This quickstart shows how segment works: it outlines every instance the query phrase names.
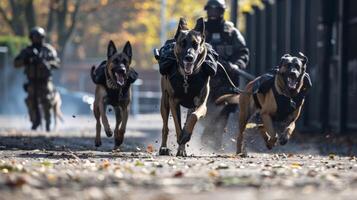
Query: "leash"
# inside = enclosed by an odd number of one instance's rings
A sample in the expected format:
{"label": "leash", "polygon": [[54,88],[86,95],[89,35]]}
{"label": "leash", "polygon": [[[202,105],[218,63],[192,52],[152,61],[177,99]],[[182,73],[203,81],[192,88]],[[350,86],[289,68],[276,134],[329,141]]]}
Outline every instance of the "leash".
{"label": "leash", "polygon": [[232,87],[240,93],[246,93],[246,92],[245,90],[238,87],[234,84],[228,73],[222,64],[221,64],[218,60],[217,65],[221,67],[227,77],[228,80]]}
{"label": "leash", "polygon": [[[222,64],[218,61],[217,60],[217,64],[220,68],[221,67],[225,74],[228,80],[228,81],[234,89],[238,91],[238,93],[246,93],[245,90],[242,89],[236,86],[233,82],[231,78],[226,70]],[[154,49],[153,52],[154,50],[154,56],[156,59],[157,60],[161,59],[159,58],[161,57],[172,60],[177,60],[176,58],[172,57],[161,56],[158,49]],[[250,75],[251,76],[247,76],[246,78],[252,80],[254,79],[254,77]],[[239,73],[242,74],[242,73],[243,72]]]}

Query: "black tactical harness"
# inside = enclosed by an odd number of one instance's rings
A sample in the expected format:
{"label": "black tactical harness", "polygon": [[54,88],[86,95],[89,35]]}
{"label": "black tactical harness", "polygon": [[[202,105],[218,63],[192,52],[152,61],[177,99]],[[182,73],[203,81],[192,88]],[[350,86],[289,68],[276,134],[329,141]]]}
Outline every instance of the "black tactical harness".
{"label": "black tactical harness", "polygon": [[277,106],[277,111],[273,118],[274,121],[284,121],[286,118],[300,107],[309,89],[312,85],[310,77],[308,73],[305,73],[303,79],[303,85],[299,93],[292,97],[288,97],[284,95],[278,93],[275,86],[275,78],[276,74],[268,73],[261,76],[254,82],[253,89],[253,98],[256,106],[261,110],[261,106],[258,100],[257,95],[258,93],[265,94],[272,88],[273,93]]}
{"label": "black tactical harness", "polygon": [[218,55],[209,44],[206,43],[207,54],[205,59],[202,64],[200,70],[188,76],[183,76],[179,71],[179,66],[176,60],[174,53],[174,48],[175,42],[172,40],[168,40],[165,44],[160,50],[160,56],[158,60],[159,64],[160,72],[163,75],[168,76],[170,83],[174,90],[174,97],[180,100],[179,104],[187,108],[194,108],[198,105],[195,105],[194,98],[200,96],[207,85],[208,79],[210,76],[214,76],[217,70],[217,63]]}
{"label": "black tactical harness", "polygon": [[114,107],[119,105],[119,101],[129,98],[129,93],[130,85],[136,81],[138,77],[138,73],[132,68],[129,68],[128,74],[127,75],[128,77],[124,85],[120,87],[111,87],[109,86],[113,84],[108,84],[109,78],[106,74],[106,67],[107,63],[108,62],[104,61],[95,69],[93,80],[94,84],[99,84],[105,87],[107,95],[105,100],[107,104],[114,106]]}

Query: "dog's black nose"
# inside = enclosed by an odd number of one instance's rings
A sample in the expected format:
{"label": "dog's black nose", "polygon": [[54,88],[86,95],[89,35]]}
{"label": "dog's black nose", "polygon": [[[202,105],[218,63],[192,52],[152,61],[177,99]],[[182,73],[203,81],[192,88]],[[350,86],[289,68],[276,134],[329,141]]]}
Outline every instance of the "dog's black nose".
{"label": "dog's black nose", "polygon": [[185,61],[189,62],[193,62],[194,57],[191,55],[186,55],[184,59]]}
{"label": "dog's black nose", "polygon": [[126,69],[124,68],[120,68],[116,70],[118,73],[125,73],[126,71]]}

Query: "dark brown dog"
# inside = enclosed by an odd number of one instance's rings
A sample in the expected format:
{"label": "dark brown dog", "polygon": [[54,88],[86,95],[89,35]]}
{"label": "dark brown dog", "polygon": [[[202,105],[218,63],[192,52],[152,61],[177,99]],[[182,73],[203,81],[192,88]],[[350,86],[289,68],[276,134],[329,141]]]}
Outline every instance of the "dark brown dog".
{"label": "dark brown dog", "polygon": [[278,140],[281,145],[285,145],[295,130],[295,122],[299,117],[304,101],[307,90],[311,87],[311,81],[308,74],[306,72],[307,57],[300,53],[300,57],[295,57],[287,54],[282,57],[280,65],[270,74],[266,74],[259,77],[254,80],[247,85],[244,93],[241,94],[239,98],[239,132],[237,142],[237,154],[246,155],[245,147],[243,142],[246,126],[249,120],[255,118],[256,124],[260,124],[259,129],[260,132],[266,142],[268,149],[271,149],[275,145]]}
{"label": "dark brown dog", "polygon": [[130,66],[132,58],[132,49],[129,41],[126,43],[122,52],[117,52],[115,45],[111,40],[108,45],[107,56],[107,60],[101,63],[97,70],[93,65],[91,72],[92,81],[96,84],[95,95],[95,99],[93,107],[94,115],[96,119],[96,133],[95,146],[101,146],[101,139],[100,135],[101,131],[101,120],[107,136],[112,137],[113,133],[110,127],[106,113],[106,109],[108,105],[113,106],[115,112],[116,122],[114,131],[115,147],[113,148],[117,148],[122,144],[127,123],[128,118],[129,106],[131,95],[130,87],[137,77],[136,73]]}
{"label": "dark brown dog", "polygon": [[[209,92],[209,85],[210,75],[203,71],[206,67],[204,63],[207,55],[207,46],[205,45],[204,22],[202,18],[197,20],[195,28],[191,30],[188,29],[186,21],[181,18],[178,27],[175,37],[174,54],[174,59],[173,66],[170,66],[170,73],[162,76],[161,81],[162,94],[161,101],[161,113],[163,121],[162,140],[159,155],[170,155],[168,147],[167,149],[168,123],[169,112],[171,111],[174,121],[176,131],[177,141],[179,145],[176,156],[186,156],[185,144],[190,140],[193,130],[197,121],[206,114],[207,109],[206,105]],[[180,105],[189,109],[187,116],[186,122],[183,128],[181,126],[181,120]]]}

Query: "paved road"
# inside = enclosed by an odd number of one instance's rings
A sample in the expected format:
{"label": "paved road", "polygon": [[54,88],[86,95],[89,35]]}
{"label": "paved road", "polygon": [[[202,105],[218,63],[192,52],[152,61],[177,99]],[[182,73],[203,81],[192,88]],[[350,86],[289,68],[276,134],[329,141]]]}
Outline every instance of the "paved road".
{"label": "paved road", "polygon": [[[94,119],[90,116],[68,116],[58,130],[51,133],[26,131],[29,126],[26,117],[16,116],[0,116],[0,199],[148,199],[156,200],[195,199],[349,199],[357,199],[357,175],[356,144],[351,138],[342,138],[331,135],[324,137],[297,136],[286,146],[277,148],[272,152],[265,149],[259,138],[251,137],[247,141],[252,152],[248,158],[239,158],[234,155],[234,133],[225,135],[225,149],[219,152],[213,152],[200,145],[199,134],[195,134],[187,149],[190,156],[186,158],[179,158],[172,156],[157,156],[160,139],[161,122],[158,114],[130,117],[125,142],[120,151],[112,151],[113,139],[103,137],[103,147],[94,148]],[[175,141],[173,129],[171,124],[170,139],[170,147],[174,150]]]}

